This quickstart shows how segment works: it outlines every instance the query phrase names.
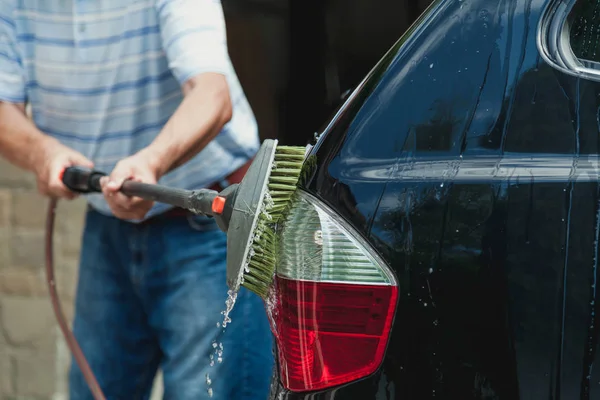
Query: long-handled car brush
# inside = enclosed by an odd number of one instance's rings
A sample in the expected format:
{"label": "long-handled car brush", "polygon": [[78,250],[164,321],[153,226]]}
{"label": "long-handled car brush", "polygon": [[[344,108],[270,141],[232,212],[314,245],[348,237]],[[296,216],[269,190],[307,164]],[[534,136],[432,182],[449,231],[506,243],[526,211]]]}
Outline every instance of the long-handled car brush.
{"label": "long-handled car brush", "polygon": [[[278,141],[269,139],[264,141],[241,182],[230,186],[220,192],[208,189],[190,190],[178,189],[155,184],[148,184],[127,180],[120,189],[123,194],[167,204],[188,210],[195,214],[214,217],[220,229],[227,233],[227,283],[231,291],[236,292],[243,286],[265,299],[274,277],[276,246],[274,227],[284,214],[296,189],[307,151],[306,147],[278,146]],[[105,399],[74,337],[68,329],[57,298],[53,274],[52,234],[56,201],[52,199],[48,213],[46,247],[46,268],[50,293],[57,319],[69,346],[83,372],[96,400]],[[74,166],[64,170],[62,181],[71,190],[78,193],[101,192],[100,180],[106,173],[85,168]]]}
{"label": "long-handled car brush", "polygon": [[[219,192],[207,189],[191,190],[176,189],[160,185],[126,181],[121,188],[122,193],[186,209],[195,214],[210,216],[215,218],[219,227],[227,234],[227,282],[231,290],[238,291],[240,284],[264,298],[267,296],[267,290],[272,281],[275,265],[274,233],[272,227],[280,219],[296,189],[306,152],[306,147],[277,146],[277,140],[265,140],[240,184],[234,184]],[[78,167],[70,167],[65,170],[62,179],[64,183],[70,190],[82,193],[101,192],[100,179],[106,173]]]}

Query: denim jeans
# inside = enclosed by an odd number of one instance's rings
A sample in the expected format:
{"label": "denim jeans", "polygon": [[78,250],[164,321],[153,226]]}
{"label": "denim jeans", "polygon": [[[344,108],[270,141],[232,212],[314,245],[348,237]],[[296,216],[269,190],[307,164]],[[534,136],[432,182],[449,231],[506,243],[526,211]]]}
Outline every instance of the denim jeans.
{"label": "denim jeans", "polygon": [[[201,217],[159,217],[151,223],[137,225],[89,211],[86,216],[75,308],[74,333],[107,398],[111,400],[132,400],[149,398],[152,383],[158,367],[163,371],[164,398],[176,400],[209,399],[208,390],[212,389],[212,400],[267,399],[273,365],[272,338],[262,299],[244,289],[239,292],[236,304],[230,315],[231,323],[224,329],[217,324],[222,323],[227,295],[226,274],[226,237],[212,219]],[[69,376],[71,400],[91,400],[91,394],[74,359]],[[218,357],[222,346],[222,363]],[[207,384],[207,373],[212,383]]]}

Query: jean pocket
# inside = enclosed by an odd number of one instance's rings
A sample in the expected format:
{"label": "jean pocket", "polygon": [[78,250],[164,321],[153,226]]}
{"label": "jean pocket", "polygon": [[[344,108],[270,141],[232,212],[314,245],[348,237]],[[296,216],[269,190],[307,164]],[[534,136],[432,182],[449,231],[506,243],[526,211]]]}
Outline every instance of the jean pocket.
{"label": "jean pocket", "polygon": [[205,232],[212,231],[220,229],[219,228],[214,218],[203,216],[199,216],[193,215],[195,216],[188,216],[187,218],[188,224],[192,230],[200,232]]}

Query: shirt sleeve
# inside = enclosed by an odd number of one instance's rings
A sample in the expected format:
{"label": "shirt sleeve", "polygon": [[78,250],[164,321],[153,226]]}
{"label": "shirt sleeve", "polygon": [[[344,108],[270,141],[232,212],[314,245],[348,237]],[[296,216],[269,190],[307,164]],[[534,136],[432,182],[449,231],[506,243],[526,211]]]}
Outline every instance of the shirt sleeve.
{"label": "shirt sleeve", "polygon": [[21,57],[18,51],[16,43],[16,25],[13,17],[14,7],[10,1],[0,0],[0,101],[15,103],[25,103],[25,76]]}
{"label": "shirt sleeve", "polygon": [[167,56],[172,73],[182,85],[192,77],[205,72],[213,72],[227,74],[230,69],[225,22],[222,6],[220,0],[157,0],[156,6],[160,24],[163,46]]}

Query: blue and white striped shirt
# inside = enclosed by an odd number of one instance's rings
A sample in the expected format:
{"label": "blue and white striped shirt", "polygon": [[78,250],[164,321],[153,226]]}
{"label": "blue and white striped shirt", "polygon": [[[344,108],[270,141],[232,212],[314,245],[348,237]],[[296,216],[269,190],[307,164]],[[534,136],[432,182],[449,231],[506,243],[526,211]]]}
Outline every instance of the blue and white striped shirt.
{"label": "blue and white striped shirt", "polygon": [[[40,130],[90,158],[99,170],[110,172],[118,161],[149,145],[178,106],[183,98],[181,86],[191,77],[204,72],[225,73],[230,88],[233,107],[233,117],[220,134],[197,156],[183,166],[162,177],[159,183],[185,189],[197,189],[219,181],[245,163],[255,153],[259,146],[256,120],[241,87],[228,54],[224,17],[220,0],[0,0],[0,102],[30,102],[34,122]],[[88,196],[88,202],[100,211],[110,215],[110,210],[100,194]],[[156,204],[147,217],[165,210],[166,205]]]}

